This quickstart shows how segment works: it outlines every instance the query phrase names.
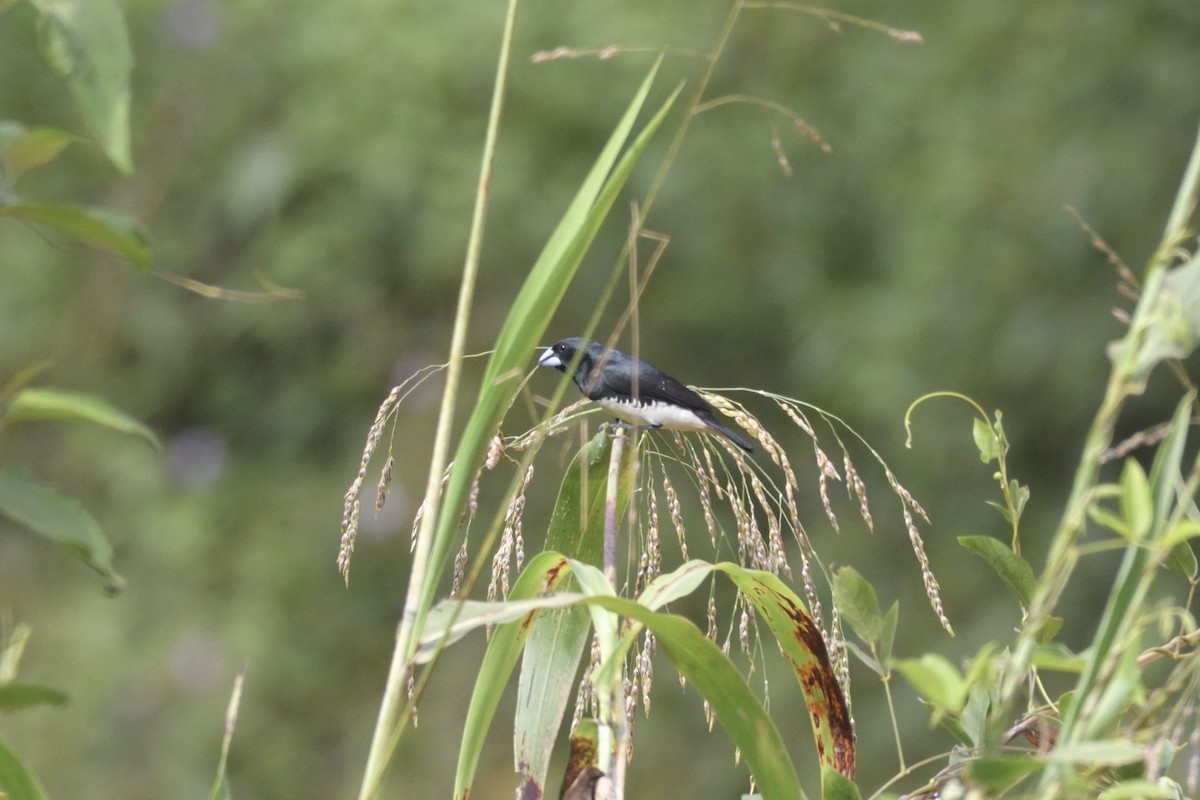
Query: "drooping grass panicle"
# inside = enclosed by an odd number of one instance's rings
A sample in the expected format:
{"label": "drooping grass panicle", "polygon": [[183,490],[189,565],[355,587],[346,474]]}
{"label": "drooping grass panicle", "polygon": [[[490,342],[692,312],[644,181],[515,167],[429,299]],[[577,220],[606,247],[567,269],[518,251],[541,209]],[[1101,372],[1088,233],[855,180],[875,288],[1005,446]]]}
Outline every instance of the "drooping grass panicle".
{"label": "drooping grass panicle", "polygon": [[388,421],[397,405],[404,390],[404,383],[393,388],[378,409],[376,417],[369,429],[358,472],[345,496],[337,566],[344,579],[348,582],[349,567],[357,537],[361,512],[361,504],[360,495],[371,459],[381,440]]}
{"label": "drooping grass panicle", "polygon": [[[358,534],[361,514],[361,493],[370,462],[381,441],[388,423],[393,420],[400,406],[406,398],[432,376],[447,368],[448,364],[434,364],[420,368],[402,382],[392,388],[380,406],[368,432],[358,471],[344,498],[343,516],[341,521],[339,550],[337,558],[337,569],[348,584],[349,568]],[[389,443],[389,456],[382,471],[376,494],[376,511],[381,510],[385,502],[392,482],[395,460]],[[465,356],[472,359],[489,353],[479,353]]]}

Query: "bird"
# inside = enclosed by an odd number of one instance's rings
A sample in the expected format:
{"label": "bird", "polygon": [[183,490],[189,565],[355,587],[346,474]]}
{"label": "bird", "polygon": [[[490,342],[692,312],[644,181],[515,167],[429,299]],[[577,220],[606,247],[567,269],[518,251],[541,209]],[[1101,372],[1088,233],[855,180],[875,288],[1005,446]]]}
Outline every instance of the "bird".
{"label": "bird", "polygon": [[574,383],[586,397],[625,421],[641,427],[689,431],[714,432],[723,436],[747,453],[753,453],[753,446],[716,419],[712,407],[698,394],[674,378],[651,365],[626,353],[580,337],[564,338],[547,348],[538,359],[539,365],[556,369],[565,373],[578,356],[578,362],[572,376]]}

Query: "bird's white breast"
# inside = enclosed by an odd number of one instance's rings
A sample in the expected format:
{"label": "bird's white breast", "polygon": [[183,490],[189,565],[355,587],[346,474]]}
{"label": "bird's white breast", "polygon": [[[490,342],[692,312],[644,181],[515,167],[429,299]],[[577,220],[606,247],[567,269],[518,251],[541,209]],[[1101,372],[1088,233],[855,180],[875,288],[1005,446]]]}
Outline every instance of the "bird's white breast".
{"label": "bird's white breast", "polygon": [[638,426],[659,427],[673,430],[696,431],[708,430],[708,425],[692,411],[678,406],[656,401],[636,401],[632,399],[603,398],[595,402],[621,419]]}

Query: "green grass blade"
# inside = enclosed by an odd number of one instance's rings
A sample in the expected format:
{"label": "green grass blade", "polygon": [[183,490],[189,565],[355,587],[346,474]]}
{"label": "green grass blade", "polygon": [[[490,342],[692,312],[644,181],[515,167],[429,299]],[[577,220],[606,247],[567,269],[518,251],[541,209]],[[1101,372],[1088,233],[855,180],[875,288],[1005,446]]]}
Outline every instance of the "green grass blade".
{"label": "green grass blade", "polygon": [[[576,607],[541,613],[534,622],[524,649],[514,727],[514,761],[525,782],[537,787],[544,793],[551,757],[575,680],[578,665],[588,641],[591,628],[586,608]],[[603,551],[606,478],[612,447],[611,438],[602,431],[582,448],[571,463],[561,485],[546,539],[546,548],[587,564],[601,564]],[[631,448],[627,448],[618,497],[618,517],[622,514],[631,494],[635,477]],[[569,591],[576,581],[569,577],[563,588]]]}
{"label": "green grass blade", "polygon": [[635,620],[653,632],[662,651],[680,673],[709,703],[719,723],[740,751],[754,777],[757,787],[765,800],[800,800],[803,796],[795,770],[779,731],[732,662],[690,621],[682,617],[654,612],[635,602],[617,597],[593,597],[586,601]]}
{"label": "green grass blade", "polygon": [[635,163],[666,114],[674,94],[648,124],[618,164],[617,157],[630,132],[658,66],[647,77],[577,195],[531,271],[500,332],[496,349],[488,364],[480,394],[457,449],[438,520],[438,529],[430,552],[428,576],[415,617],[414,627],[419,631],[438,588],[438,579],[446,567],[450,547],[480,459],[515,395],[536,343],[543,335],[584,254]]}
{"label": "green grass blade", "polygon": [[[533,621],[541,611],[535,609],[524,614],[518,621],[498,626],[495,630],[480,668],[465,722],[455,778],[454,799],[463,800],[469,794],[485,739],[505,687],[515,667]],[[568,561],[563,555],[547,551],[532,559],[514,583],[510,597],[514,601],[530,600],[556,587],[568,573]]]}

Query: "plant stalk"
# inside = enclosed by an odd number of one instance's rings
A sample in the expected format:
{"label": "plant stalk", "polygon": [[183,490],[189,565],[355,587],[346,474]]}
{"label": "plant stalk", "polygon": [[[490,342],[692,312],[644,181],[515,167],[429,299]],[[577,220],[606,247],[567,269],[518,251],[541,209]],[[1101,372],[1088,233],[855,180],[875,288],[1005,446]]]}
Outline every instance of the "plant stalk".
{"label": "plant stalk", "polygon": [[360,800],[373,800],[378,796],[386,769],[394,751],[399,713],[411,672],[410,658],[421,633],[413,627],[427,575],[428,562],[439,514],[440,479],[446,465],[479,266],[495,153],[519,0],[509,0],[489,114],[456,314],[452,333],[449,359],[424,500],[425,514],[418,532],[402,617],[398,627],[391,665],[374,732],[359,796]]}

